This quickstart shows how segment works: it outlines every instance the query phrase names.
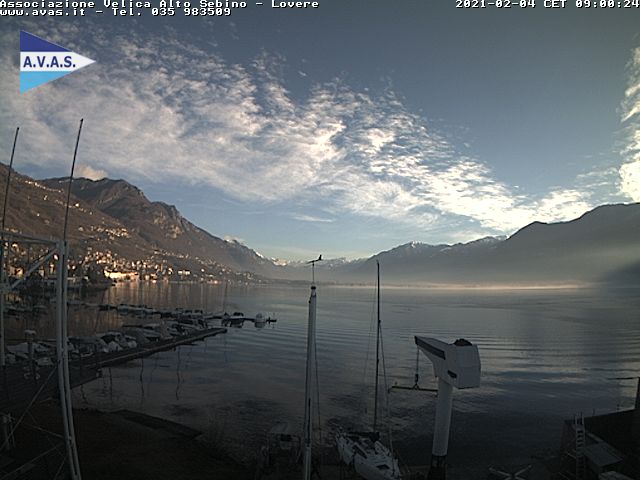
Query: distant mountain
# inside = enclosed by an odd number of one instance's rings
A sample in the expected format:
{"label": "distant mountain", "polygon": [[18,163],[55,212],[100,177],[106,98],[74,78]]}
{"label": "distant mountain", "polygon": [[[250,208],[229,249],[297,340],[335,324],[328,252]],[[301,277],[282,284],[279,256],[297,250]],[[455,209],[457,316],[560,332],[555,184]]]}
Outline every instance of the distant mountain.
{"label": "distant mountain", "polygon": [[498,266],[501,274],[511,278],[517,274],[537,281],[550,280],[585,282],[596,282],[610,280],[615,272],[627,269],[640,262],[640,203],[605,205],[596,208],[571,221],[549,224],[535,222],[521,229],[504,242],[496,249],[495,254],[485,259],[492,264]]}
{"label": "distant mountain", "polygon": [[572,221],[548,224],[536,222],[526,226],[508,238],[489,237],[463,244],[447,245],[430,245],[413,242],[373,256],[357,268],[343,271],[354,281],[362,281],[366,278],[373,278],[375,260],[379,260],[383,268],[385,280],[390,283],[489,284],[576,284],[626,281],[637,276],[640,259],[640,203],[601,206]]}
{"label": "distant mountain", "polygon": [[466,243],[432,245],[418,242],[411,242],[380,253],[373,256],[355,267],[347,267],[345,272],[355,280],[365,281],[366,277],[371,278],[378,260],[383,267],[385,282],[398,283],[459,283],[469,272],[471,268],[478,260],[489,254],[494,250],[504,241],[504,237],[485,237],[474,241]]}

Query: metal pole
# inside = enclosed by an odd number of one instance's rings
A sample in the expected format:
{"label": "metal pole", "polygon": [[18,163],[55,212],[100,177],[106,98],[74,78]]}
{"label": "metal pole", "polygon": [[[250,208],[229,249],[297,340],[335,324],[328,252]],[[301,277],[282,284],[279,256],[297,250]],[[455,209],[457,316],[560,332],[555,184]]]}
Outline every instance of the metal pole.
{"label": "metal pole", "polygon": [[63,311],[66,306],[63,306],[63,266],[64,258],[63,260],[64,243],[60,241],[58,247],[58,260],[56,270],[56,345],[59,398],[61,406],[61,411],[63,423],[65,442],[70,468],[72,471],[73,455],[70,449],[69,434],[69,425],[67,419],[66,399],[65,390],[64,370],[63,365],[65,357],[63,330],[64,315]]}
{"label": "metal pole", "polygon": [[376,259],[377,271],[377,324],[376,347],[376,359],[375,382],[374,409],[373,432],[377,432],[378,395],[379,385],[379,363],[380,331],[381,327],[380,310],[380,268],[379,263]]}
{"label": "metal pole", "polygon": [[67,316],[66,259],[66,242],[61,241],[58,248],[59,254],[57,269],[57,283],[56,287],[57,301],[57,329],[56,342],[58,373],[58,385],[64,431],[64,435],[69,465],[70,476],[72,480],[81,480],[75,438],[72,407],[69,382],[67,330]]}
{"label": "metal pole", "polygon": [[69,440],[73,463],[73,480],[81,480],[80,466],[78,457],[73,415],[72,392],[70,382],[68,342],[68,300],[67,296],[68,292],[68,285],[67,276],[68,272],[67,249],[67,243],[65,240],[64,245],[64,260],[62,273],[63,279],[62,292],[63,290],[63,320],[62,324],[63,330],[63,346],[64,358],[63,365],[65,385],[66,405],[68,412],[67,419],[69,426]]}
{"label": "metal pole", "polygon": [[304,449],[303,480],[309,480],[311,477],[312,461],[312,435],[313,379],[313,375],[315,363],[315,334],[316,312],[316,286],[311,284],[311,292],[309,302],[308,329],[307,342],[307,357],[306,370],[305,393],[304,439]]}
{"label": "metal pole", "polygon": [[0,233],[1,237],[0,244],[0,366],[5,367],[6,363],[5,340],[5,324],[4,320],[5,302],[5,260],[4,256],[5,248],[5,238],[6,212],[7,208],[10,183],[16,145],[19,131],[19,126],[16,129],[9,165],[4,197],[1,229]]}
{"label": "metal pole", "polygon": [[67,315],[68,311],[67,300],[68,285],[67,232],[70,198],[73,178],[79,142],[83,123],[81,118],[77,136],[69,180],[62,240],[59,245],[58,282],[58,322],[59,328],[57,338],[57,343],[59,352],[58,356],[59,388],[61,405],[69,464],[70,475],[73,480],[81,480],[80,468],[75,439],[75,432],[73,418],[72,401],[68,360],[68,346]]}
{"label": "metal pole", "polygon": [[438,380],[438,393],[436,411],[436,417],[434,431],[433,445],[428,480],[442,480],[446,479],[446,462],[452,410],[452,402],[453,386],[440,378]]}

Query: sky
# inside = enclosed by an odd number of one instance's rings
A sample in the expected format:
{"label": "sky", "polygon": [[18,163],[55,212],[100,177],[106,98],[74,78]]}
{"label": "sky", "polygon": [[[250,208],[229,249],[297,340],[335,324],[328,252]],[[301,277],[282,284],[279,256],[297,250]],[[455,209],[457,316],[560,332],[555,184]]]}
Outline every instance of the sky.
{"label": "sky", "polygon": [[[267,257],[300,260],[317,256],[361,258],[413,240],[432,244],[470,241],[489,235],[509,235],[533,221],[568,221],[601,204],[640,202],[640,8],[578,9],[570,1],[564,9],[544,8],[540,0],[534,9],[459,9],[453,0],[320,0],[318,9],[276,9],[252,2],[227,17],[175,17],[90,15],[85,17],[3,18],[0,23],[0,148],[7,164],[16,125],[21,128],[15,163],[17,171],[38,178],[68,175],[79,119],[84,118],[76,174],[90,178],[122,178],[141,188],[149,198],[175,205],[185,217],[218,237],[239,240]],[[19,95],[19,30],[25,30],[95,60],[93,65]]]}

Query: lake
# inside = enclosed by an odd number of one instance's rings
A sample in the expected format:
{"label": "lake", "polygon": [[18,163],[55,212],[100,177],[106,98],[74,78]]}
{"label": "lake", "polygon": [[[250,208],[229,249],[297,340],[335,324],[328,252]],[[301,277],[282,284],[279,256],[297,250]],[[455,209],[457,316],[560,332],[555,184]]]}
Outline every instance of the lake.
{"label": "lake", "polygon": [[[559,448],[562,420],[582,411],[587,416],[633,407],[637,382],[617,378],[640,376],[640,295],[634,290],[449,290],[393,288],[383,286],[380,300],[387,384],[412,385],[416,368],[415,335],[432,336],[448,342],[464,337],[478,346],[482,364],[481,388],[455,391],[449,454],[450,473],[486,472],[486,467],[528,463],[531,457]],[[163,417],[203,430],[247,459],[254,457],[271,425],[286,419],[293,425],[302,425],[309,287],[271,286],[228,287],[227,311],[240,310],[249,316],[275,313],[279,321],[273,327],[255,328],[252,323],[192,346],[186,346],[106,371],[102,379],[75,390],[75,404],[110,410],[125,408]],[[324,443],[329,443],[337,426],[368,428],[372,418],[375,347],[375,287],[343,287],[318,285],[317,336],[320,431]],[[381,417],[393,433],[394,445],[408,464],[428,464],[435,412],[435,397],[433,393],[393,390],[387,401],[382,397]],[[106,292],[102,301],[146,304],[156,307],[202,308],[213,312],[222,308],[222,285],[157,283],[121,283]],[[70,329],[85,334],[108,330],[129,319],[112,312],[72,310]],[[420,386],[434,388],[436,384],[428,358],[419,354]]]}

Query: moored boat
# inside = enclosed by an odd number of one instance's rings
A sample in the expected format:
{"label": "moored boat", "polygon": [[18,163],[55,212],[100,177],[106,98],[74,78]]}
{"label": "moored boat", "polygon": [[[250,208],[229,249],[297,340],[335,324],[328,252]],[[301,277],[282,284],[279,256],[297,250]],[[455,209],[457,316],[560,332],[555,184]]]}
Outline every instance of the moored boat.
{"label": "moored boat", "polygon": [[378,385],[381,342],[380,336],[381,330],[380,305],[380,273],[379,265],[377,261],[377,282],[376,293],[377,309],[376,362],[373,429],[369,432],[339,432],[336,436],[336,445],[341,461],[350,466],[362,477],[368,480],[398,480],[402,478],[399,463],[393,452],[380,441],[380,435],[377,429],[378,401]]}

